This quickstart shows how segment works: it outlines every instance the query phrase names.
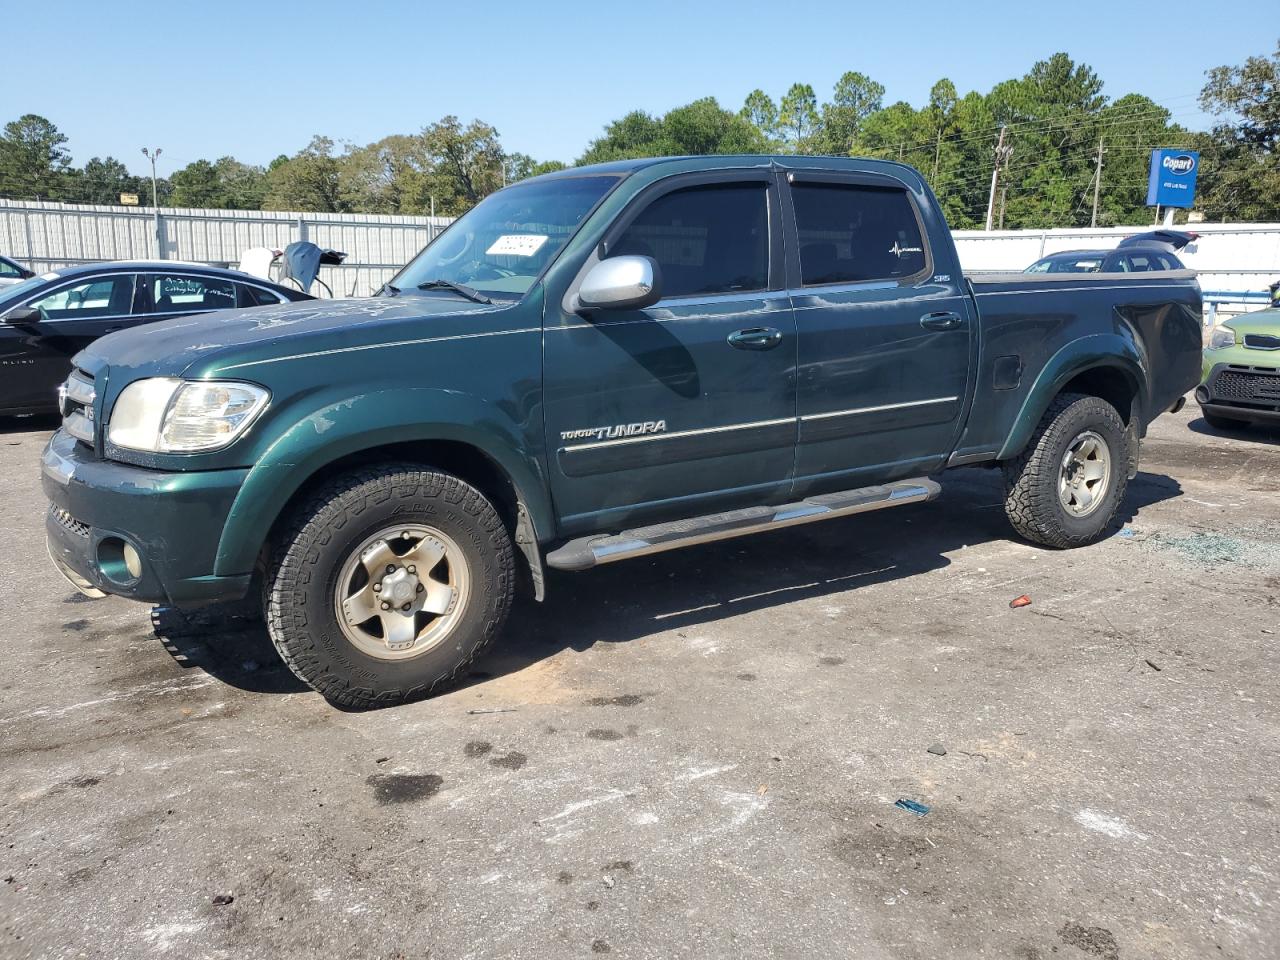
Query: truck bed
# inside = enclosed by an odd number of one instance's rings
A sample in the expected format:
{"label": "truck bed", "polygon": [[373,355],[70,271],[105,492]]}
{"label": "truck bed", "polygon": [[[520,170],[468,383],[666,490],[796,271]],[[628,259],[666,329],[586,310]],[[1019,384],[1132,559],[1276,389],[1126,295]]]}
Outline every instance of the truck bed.
{"label": "truck bed", "polygon": [[1185,384],[1198,378],[1202,317],[1200,288],[1193,270],[1140,273],[1065,274],[987,273],[967,275],[979,315],[978,370],[971,413],[950,463],[955,465],[993,459],[1009,453],[1011,428],[1026,404],[1053,385],[1042,382],[1063,366],[1053,362],[1056,352],[1073,351],[1118,362],[1127,355],[1146,379],[1139,387],[1144,399],[1136,413],[1139,436],[1143,434],[1148,423],[1178,400]]}

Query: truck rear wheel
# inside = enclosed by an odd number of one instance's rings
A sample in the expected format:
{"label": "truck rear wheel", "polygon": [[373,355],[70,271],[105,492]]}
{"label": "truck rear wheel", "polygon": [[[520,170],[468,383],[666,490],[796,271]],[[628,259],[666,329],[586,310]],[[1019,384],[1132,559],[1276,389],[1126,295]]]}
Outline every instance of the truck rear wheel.
{"label": "truck rear wheel", "polygon": [[1004,464],[1006,516],[1017,531],[1028,540],[1060,549],[1081,546],[1100,540],[1112,523],[1128,484],[1130,439],[1117,409],[1098,397],[1076,394],[1062,394],[1049,406],[1025,452]]}
{"label": "truck rear wheel", "polygon": [[271,639],[292,672],[335,704],[363,708],[418,700],[449,685],[489,646],[505,621],[513,595],[514,561],[511,539],[495,508],[481,493],[457,477],[412,465],[391,465],[349,473],[325,485],[298,508],[274,552],[266,577],[266,618]]}

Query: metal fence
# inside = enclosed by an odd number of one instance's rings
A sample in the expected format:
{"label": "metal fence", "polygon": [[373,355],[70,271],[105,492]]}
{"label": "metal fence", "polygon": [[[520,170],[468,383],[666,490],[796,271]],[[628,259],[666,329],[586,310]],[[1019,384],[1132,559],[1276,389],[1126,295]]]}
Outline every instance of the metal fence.
{"label": "metal fence", "polygon": [[346,252],[349,260],[343,266],[322,268],[321,276],[337,296],[363,296],[371,294],[451,222],[449,218],[381,215],[159,208],[111,206],[66,204],[35,201],[0,200],[0,252],[39,272],[73,264],[103,261],[157,258],[236,266],[245,250],[256,246],[280,249],[299,239]]}
{"label": "metal fence", "polygon": [[[1197,272],[1204,295],[1206,325],[1221,317],[1259,309],[1267,305],[1269,285],[1280,279],[1280,224],[1194,224],[1177,228],[1197,232],[1201,237],[1178,254],[1186,265]],[[1153,229],[1150,225],[1108,228],[996,231],[961,230],[953,232],[962,267],[971,274],[993,271],[1022,270],[1045,254],[1074,249],[1110,249],[1126,236]]]}

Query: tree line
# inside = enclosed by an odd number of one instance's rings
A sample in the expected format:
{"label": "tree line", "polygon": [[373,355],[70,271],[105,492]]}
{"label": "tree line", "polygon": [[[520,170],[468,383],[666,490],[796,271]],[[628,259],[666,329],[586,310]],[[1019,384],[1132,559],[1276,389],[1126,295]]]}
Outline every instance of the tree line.
{"label": "tree line", "polygon": [[[1175,108],[1134,92],[1110,99],[1097,72],[1062,52],[1036,64],[1024,75],[962,96],[948,78],[934,83],[926,104],[884,103],[884,85],[857,71],[845,72],[825,99],[807,83],[795,83],[777,98],[757,88],[735,112],[708,96],[656,116],[637,109],[612,122],[586,148],[575,164],[674,154],[774,153],[869,156],[907,162],[921,171],[937,194],[953,228],[982,226],[986,218],[993,167],[1000,165],[999,188],[992,211],[996,226],[1035,228],[1098,225],[1142,223],[1151,216],[1145,204],[1150,149],[1172,147],[1201,150],[1197,208],[1209,221],[1280,220],[1280,42],[1273,53],[1210,70],[1197,99],[1201,108],[1219,120],[1210,131],[1190,131],[1175,121]],[[505,150],[494,126],[447,116],[416,133],[393,135],[360,147],[317,136],[294,155],[281,155],[264,167],[229,157],[191,162],[157,184],[160,204],[180,207],[456,215],[507,183],[566,166]],[[118,159],[94,157],[78,168],[72,165],[65,135],[46,118],[29,114],[7,124],[0,138],[0,197],[112,204],[127,192],[151,202],[151,178],[132,175]],[[994,150],[1002,129],[1004,150]]]}

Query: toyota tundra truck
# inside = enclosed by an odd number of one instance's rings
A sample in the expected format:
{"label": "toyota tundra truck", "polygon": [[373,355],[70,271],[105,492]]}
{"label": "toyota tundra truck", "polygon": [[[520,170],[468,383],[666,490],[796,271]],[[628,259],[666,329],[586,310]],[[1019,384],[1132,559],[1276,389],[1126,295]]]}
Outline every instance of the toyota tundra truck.
{"label": "toyota tundra truck", "polygon": [[298,303],[204,314],[111,334],[82,351],[61,393],[63,423],[42,454],[52,562],[80,590],[180,608],[249,597],[260,602],[272,643],[298,677],[335,703],[359,708],[410,701],[446,687],[501,633],[517,588],[544,596],[547,569],[576,571],[678,547],[933,499],[946,469],[983,463],[1003,470],[1008,520],[1021,537],[1053,548],[1083,547],[1106,535],[1138,462],[1138,445],[1152,419],[1179,404],[1200,379],[1201,295],[1193,273],[964,275],[937,200],[916,170],[891,162],[846,158],[717,156],[633,160],[571,169],[523,181],[490,195],[448,228],[371,298]]}

